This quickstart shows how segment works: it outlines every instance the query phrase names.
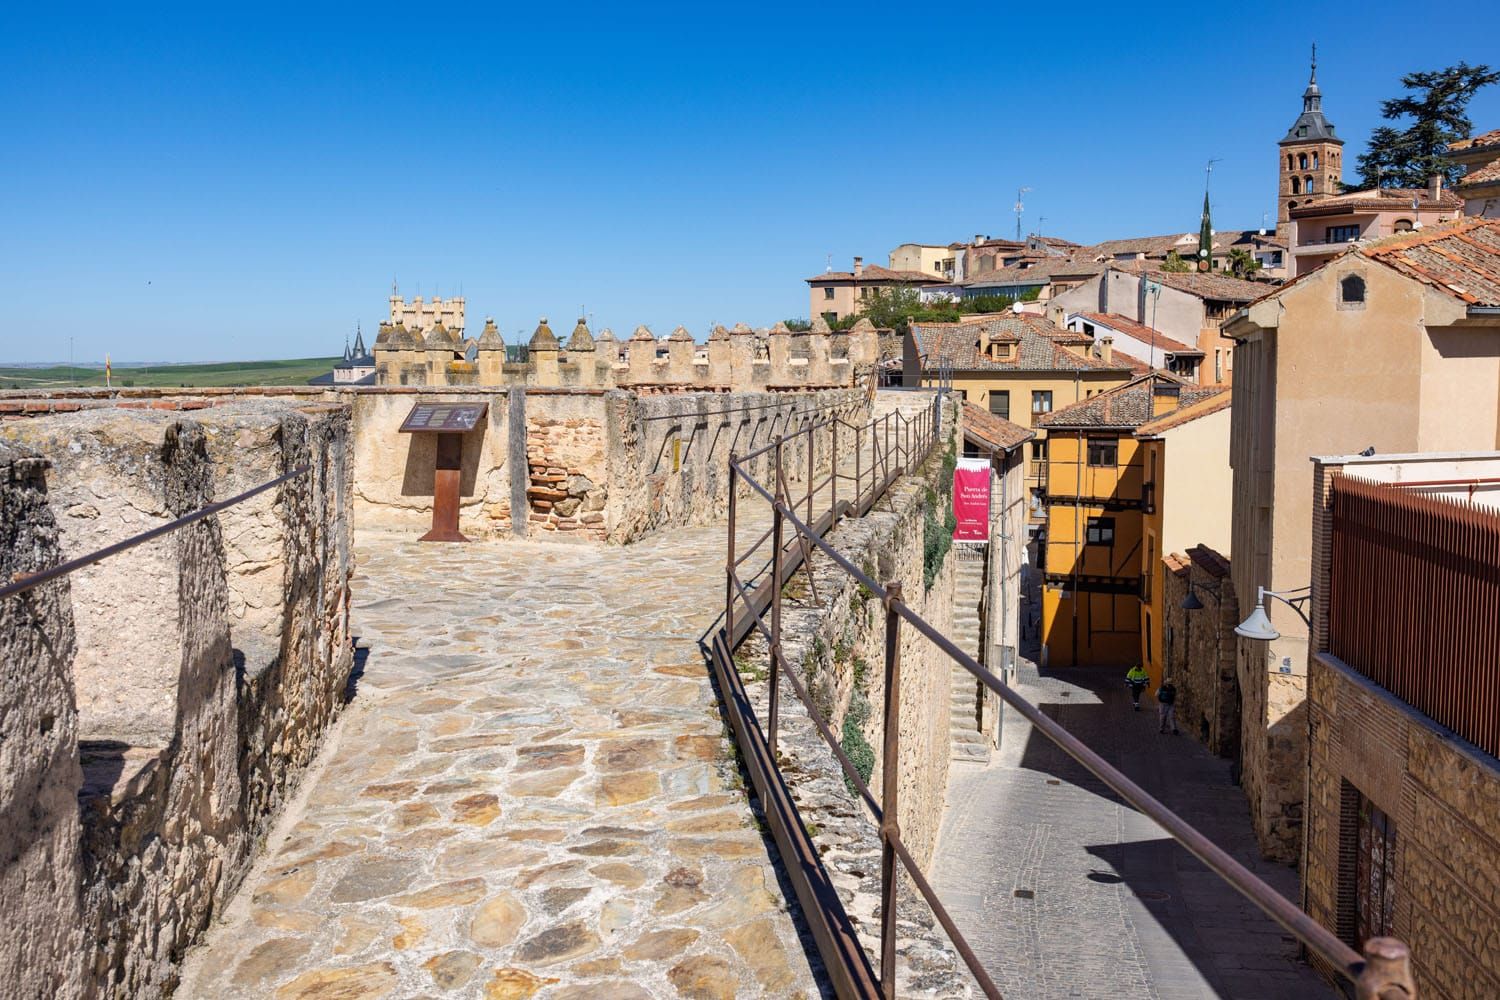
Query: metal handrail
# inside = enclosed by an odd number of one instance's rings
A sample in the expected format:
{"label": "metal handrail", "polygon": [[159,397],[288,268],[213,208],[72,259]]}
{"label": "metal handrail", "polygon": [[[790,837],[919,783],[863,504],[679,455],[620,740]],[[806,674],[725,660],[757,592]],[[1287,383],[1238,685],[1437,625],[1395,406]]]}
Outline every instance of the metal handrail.
{"label": "metal handrail", "polygon": [[[776,543],[770,581],[772,623],[768,629],[760,609],[736,573],[735,538],[731,508],[725,626],[716,645],[731,656],[718,669],[733,669],[732,652],[738,641],[733,604],[737,595],[750,612],[750,627],[762,632],[770,648],[769,760],[776,761],[778,680],[785,663],[780,644],[782,526],[789,522],[798,544],[816,546],[839,568],[881,600],[886,612],[885,752],[882,761],[883,796],[878,806],[868,785],[853,770],[838,741],[792,669],[785,670],[787,678],[851,784],[877,821],[882,843],[882,898],[879,994],[894,998],[896,861],[904,867],[986,996],[1001,995],[902,841],[896,821],[896,771],[899,754],[900,622],[905,621],[1022,715],[1046,737],[1164,830],[1212,871],[1354,984],[1357,998],[1373,1000],[1389,989],[1401,989],[1407,999],[1416,997],[1406,945],[1392,938],[1372,938],[1364,944],[1364,957],[1257,876],[957,646],[903,601],[899,582],[882,586],[840,553],[811,525],[811,491],[808,496],[808,522],[799,517],[778,478],[775,493],[758,483],[732,455],[730,462],[731,498],[738,479],[771,505]],[[884,424],[886,463],[904,451],[909,462],[915,448],[924,462],[938,437],[942,420],[917,421],[917,441],[891,440],[889,416],[869,425],[875,452],[871,473],[881,458],[877,426]],[[850,985],[847,995],[861,995],[859,969],[838,969],[835,981]],[[808,845],[799,841],[792,845],[797,856],[806,857]],[[825,961],[838,961],[847,956],[835,948]],[[835,500],[828,526],[836,523],[839,510]],[[786,830],[781,836],[796,841],[796,830]],[[863,503],[863,493],[856,487],[856,509]],[[938,417],[941,393],[930,415]],[[781,823],[776,830],[802,825]]]}
{"label": "metal handrail", "polygon": [[209,504],[198,510],[93,552],[35,573],[17,575],[0,589],[0,599],[18,594],[124,551],[167,534],[212,515],[310,471],[311,465],[304,465],[276,478],[228,499]]}

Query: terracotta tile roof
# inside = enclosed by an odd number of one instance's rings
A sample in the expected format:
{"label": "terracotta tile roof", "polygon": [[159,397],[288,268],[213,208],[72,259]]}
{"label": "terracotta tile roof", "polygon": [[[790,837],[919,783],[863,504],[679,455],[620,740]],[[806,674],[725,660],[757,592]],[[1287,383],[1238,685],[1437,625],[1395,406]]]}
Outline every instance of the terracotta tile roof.
{"label": "terracotta tile roof", "polygon": [[1126,334],[1168,354],[1177,354],[1195,356],[1203,356],[1203,352],[1194,347],[1179,342],[1127,317],[1110,313],[1082,312],[1077,314],[1093,324],[1106,327],[1116,332]]}
{"label": "terracotta tile roof", "polygon": [[1137,435],[1148,436],[1159,434],[1208,415],[1219,412],[1230,407],[1232,402],[1231,388],[1220,386],[1201,387],[1213,391],[1209,394],[1201,396],[1197,401],[1187,405],[1179,405],[1175,410],[1140,425],[1136,430]]}
{"label": "terracotta tile roof", "polygon": [[1219,579],[1226,577],[1230,574],[1231,566],[1229,559],[1211,548],[1200,544],[1188,550],[1186,554],[1175,553],[1164,556],[1164,561],[1170,571],[1179,576],[1186,575],[1191,566],[1196,566],[1209,575]]}
{"label": "terracotta tile roof", "polygon": [[1151,262],[1123,262],[1110,265],[1112,269],[1146,275],[1160,284],[1193,294],[1205,299],[1234,302],[1249,302],[1264,296],[1268,287],[1263,283],[1248,281],[1210,272],[1171,272],[1163,271]]}
{"label": "terracotta tile roof", "polygon": [[900,270],[893,270],[877,265],[871,265],[863,268],[858,278],[851,272],[827,272],[803,280],[812,285],[829,283],[858,281],[862,283],[873,284],[881,282],[895,284],[947,284],[941,277],[920,271]]}
{"label": "terracotta tile roof", "polygon": [[[1107,262],[1119,255],[1140,254],[1149,259],[1164,259],[1170,250],[1177,250],[1184,259],[1197,253],[1198,232],[1105,241],[1076,251],[1075,258]],[[1270,233],[1262,235],[1259,230],[1226,230],[1214,232],[1212,245],[1216,256],[1226,254],[1232,248],[1250,249],[1256,246],[1283,247],[1287,244]]]}
{"label": "terracotta tile roof", "polygon": [[1359,254],[1385,264],[1401,273],[1452,294],[1470,305],[1500,306],[1500,221],[1471,218],[1383,240],[1360,249]]}
{"label": "terracotta tile roof", "polygon": [[1448,149],[1452,152],[1489,146],[1500,145],[1500,129],[1494,129],[1470,138],[1458,140],[1449,144]]}
{"label": "terracotta tile roof", "polygon": [[1153,420],[1153,388],[1160,384],[1176,387],[1179,397],[1174,411],[1190,407],[1202,400],[1227,391],[1221,386],[1201,386],[1167,373],[1157,371],[1144,374],[1126,383],[1052,412],[1037,421],[1038,425],[1049,428],[1097,427],[1101,428],[1134,429]]}
{"label": "terracotta tile roof", "polygon": [[1054,276],[1091,276],[1103,272],[1103,265],[1090,261],[1065,258],[1038,258],[1035,262],[1025,266],[1014,266],[974,275],[954,284],[966,287],[995,287],[1041,285],[1049,284]]}
{"label": "terracotta tile roof", "polygon": [[1027,441],[1035,437],[1035,432],[993,414],[966,400],[963,405],[964,436],[975,438],[982,444],[1008,452]]}
{"label": "terracotta tile roof", "polygon": [[1310,218],[1338,212],[1365,211],[1394,211],[1409,210],[1415,197],[1419,211],[1461,211],[1463,200],[1445,188],[1436,200],[1431,198],[1428,189],[1384,188],[1384,189],[1357,191],[1339,195],[1320,197],[1313,201],[1304,203],[1291,210],[1290,214],[1293,219]]}
{"label": "terracotta tile roof", "polygon": [[[1068,344],[1081,344],[1079,335],[1059,328],[1040,315],[1009,313],[981,323],[931,323],[913,324],[912,331],[924,368],[948,367],[963,371],[1117,371],[1123,373],[1136,370],[1137,366],[1119,358],[1108,365],[1096,357],[1086,357],[1069,349]],[[992,341],[1017,343],[1013,360],[998,360],[980,355],[979,345],[981,334],[986,332]]]}
{"label": "terracotta tile roof", "polygon": [[1462,177],[1458,185],[1459,190],[1474,186],[1500,181],[1500,158],[1468,172]]}

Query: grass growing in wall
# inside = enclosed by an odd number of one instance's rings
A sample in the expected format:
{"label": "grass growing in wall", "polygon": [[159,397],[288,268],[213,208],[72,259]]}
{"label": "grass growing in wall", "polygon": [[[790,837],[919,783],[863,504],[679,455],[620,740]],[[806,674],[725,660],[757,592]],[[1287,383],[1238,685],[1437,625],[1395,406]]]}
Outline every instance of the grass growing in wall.
{"label": "grass growing in wall", "polygon": [[942,466],[937,489],[928,488],[923,509],[923,551],[924,589],[929,591],[952,544],[952,537],[956,527],[956,517],[952,508],[951,494],[957,456],[954,431],[950,431],[942,461]]}
{"label": "grass growing in wall", "polygon": [[[870,717],[871,705],[863,690],[857,685],[852,694],[848,711],[843,725],[841,742],[842,748],[862,780],[867,784],[872,776],[875,757],[874,751],[864,735],[862,725]],[[851,797],[858,795],[855,786],[846,776],[844,782]]]}

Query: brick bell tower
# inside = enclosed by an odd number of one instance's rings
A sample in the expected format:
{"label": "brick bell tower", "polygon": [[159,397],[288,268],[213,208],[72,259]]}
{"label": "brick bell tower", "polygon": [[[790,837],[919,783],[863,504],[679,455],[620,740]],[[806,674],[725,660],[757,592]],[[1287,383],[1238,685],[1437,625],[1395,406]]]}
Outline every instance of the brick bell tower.
{"label": "brick bell tower", "polygon": [[1290,210],[1309,201],[1339,192],[1342,176],[1342,139],[1336,136],[1333,124],[1325,118],[1321,109],[1321,93],[1316,81],[1316,44],[1312,48],[1311,77],[1303,96],[1303,110],[1279,145],[1278,236],[1285,236],[1288,225]]}

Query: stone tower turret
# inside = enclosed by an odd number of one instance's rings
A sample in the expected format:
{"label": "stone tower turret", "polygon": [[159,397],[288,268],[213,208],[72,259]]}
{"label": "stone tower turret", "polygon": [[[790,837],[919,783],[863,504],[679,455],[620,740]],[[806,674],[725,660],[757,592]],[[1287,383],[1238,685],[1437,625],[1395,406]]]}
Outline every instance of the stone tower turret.
{"label": "stone tower turret", "polygon": [[1310,80],[1303,96],[1303,110],[1279,144],[1278,235],[1285,235],[1291,209],[1324,196],[1339,193],[1342,176],[1342,139],[1336,136],[1333,124],[1326,119],[1321,109],[1321,93],[1316,80],[1316,48],[1314,44]]}

